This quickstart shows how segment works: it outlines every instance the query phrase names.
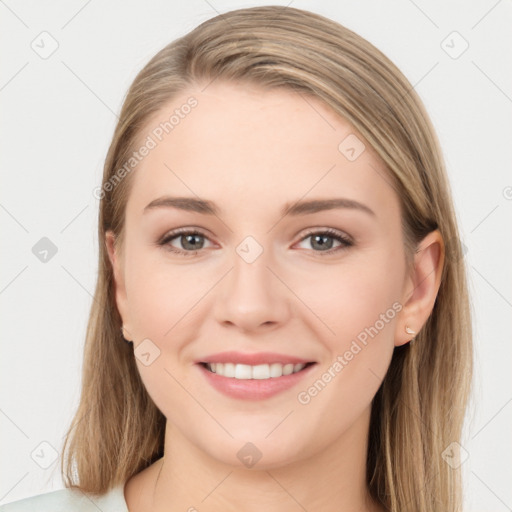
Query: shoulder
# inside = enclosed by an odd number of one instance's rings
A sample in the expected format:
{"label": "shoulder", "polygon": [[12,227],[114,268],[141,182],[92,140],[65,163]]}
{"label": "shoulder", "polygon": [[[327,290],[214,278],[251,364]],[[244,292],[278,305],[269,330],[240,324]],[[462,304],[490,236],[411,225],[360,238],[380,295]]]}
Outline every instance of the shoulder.
{"label": "shoulder", "polygon": [[99,509],[103,512],[128,512],[127,504],[124,498],[124,485],[119,485],[103,495],[97,495],[85,493],[77,489],[67,488],[51,492],[30,497],[6,504],[0,506],[0,512],[98,512]]}

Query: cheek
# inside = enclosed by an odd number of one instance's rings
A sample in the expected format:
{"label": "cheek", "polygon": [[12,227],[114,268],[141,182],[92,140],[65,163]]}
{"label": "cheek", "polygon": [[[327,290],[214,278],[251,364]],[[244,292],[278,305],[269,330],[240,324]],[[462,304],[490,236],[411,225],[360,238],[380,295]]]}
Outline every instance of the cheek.
{"label": "cheek", "polygon": [[[136,362],[143,383],[154,402],[167,418],[171,418],[180,405],[192,406],[189,395],[184,389],[193,390],[195,383],[186,381],[189,377],[180,366],[180,359],[186,346],[197,334],[197,320],[194,314],[194,304],[208,291],[208,276],[198,277],[198,270],[192,266],[171,264],[155,250],[139,251],[133,247],[129,259],[126,263],[126,283],[130,320],[133,331]],[[145,362],[144,353],[149,354]]]}
{"label": "cheek", "polygon": [[333,404],[343,404],[343,411],[333,412],[341,423],[348,421],[358,411],[369,405],[387,371],[393,353],[396,321],[403,306],[400,302],[404,267],[391,251],[372,252],[367,258],[358,258],[322,271],[325,275],[318,274],[316,278],[303,283],[298,295],[308,297],[308,305],[322,319],[311,324],[317,338],[323,344],[326,356],[315,375],[301,390],[304,394],[297,400],[302,404],[311,403],[311,413],[316,407],[319,414],[331,408]]}
{"label": "cheek", "polygon": [[133,329],[138,338],[149,338],[161,342],[167,339],[177,323],[188,314],[200,297],[206,293],[211,286],[210,282],[216,276],[208,276],[207,272],[199,265],[185,265],[172,263],[166,259],[162,249],[151,249],[144,251],[133,248],[130,259],[126,264],[126,285],[130,318]]}
{"label": "cheek", "polygon": [[[394,258],[393,254],[383,250],[359,256],[351,257],[334,265],[315,265],[297,272],[293,269],[283,272],[284,279],[297,296],[303,300],[304,305],[302,319],[311,318],[310,326],[325,343],[333,349],[342,350],[347,342],[355,338],[361,333],[364,339],[364,330],[376,324],[379,331],[391,332],[397,310],[402,308],[397,303],[400,298],[403,278],[403,267],[398,259]],[[384,325],[380,318],[384,314]]]}
{"label": "cheek", "polygon": [[397,317],[402,307],[399,301],[400,279],[400,268],[386,269],[385,265],[376,264],[363,270],[344,268],[336,277],[336,283],[330,282],[320,288],[314,306],[324,314],[323,319],[336,334],[320,328],[316,331],[326,350],[326,356],[315,373],[298,391],[296,397],[300,413],[312,417],[329,417],[329,423],[323,426],[323,435],[326,440],[331,439],[348,429],[365,410],[369,409],[389,366],[394,348],[394,334]]}

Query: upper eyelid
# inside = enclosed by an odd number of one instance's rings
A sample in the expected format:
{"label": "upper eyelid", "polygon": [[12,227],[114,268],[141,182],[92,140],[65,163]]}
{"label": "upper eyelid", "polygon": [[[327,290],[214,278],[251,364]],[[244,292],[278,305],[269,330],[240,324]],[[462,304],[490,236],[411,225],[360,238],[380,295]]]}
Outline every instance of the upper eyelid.
{"label": "upper eyelid", "polygon": [[[165,245],[170,244],[170,242],[180,237],[185,235],[194,234],[202,236],[209,241],[209,243],[213,245],[217,245],[211,239],[208,235],[198,228],[184,229],[177,228],[179,229],[167,233],[162,236],[157,243],[159,245]],[[186,251],[177,248],[176,250],[191,253],[195,251]],[[196,252],[202,249],[195,249]]]}
{"label": "upper eyelid", "polygon": [[327,234],[330,236],[336,237],[337,236],[341,238],[350,240],[352,242],[354,241],[353,237],[344,231],[333,228],[308,228],[306,232],[302,236],[300,240],[301,241],[306,238],[314,234]]}
{"label": "upper eyelid", "polygon": [[193,227],[194,226],[190,227],[182,228],[178,228],[169,231],[162,235],[159,240],[162,241],[167,240],[171,240],[181,235],[194,234],[194,233],[199,234],[204,237],[210,239],[209,235],[201,228]]}

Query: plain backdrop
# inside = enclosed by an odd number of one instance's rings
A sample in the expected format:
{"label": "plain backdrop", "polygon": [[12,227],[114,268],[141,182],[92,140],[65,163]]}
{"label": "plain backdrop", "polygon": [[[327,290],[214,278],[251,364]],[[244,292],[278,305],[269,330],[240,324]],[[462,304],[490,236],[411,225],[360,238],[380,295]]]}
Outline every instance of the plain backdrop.
{"label": "plain backdrop", "polygon": [[[124,95],[137,72],[162,47],[212,16],[236,8],[265,4],[258,2],[207,0],[180,1],[60,1],[48,2],[1,0],[0,5],[1,40],[0,99],[2,105],[0,216],[2,246],[0,268],[1,345],[0,372],[0,504],[64,487],[56,454],[60,454],[64,436],[78,402],[82,356],[86,324],[95,284],[98,243],[96,236],[98,202],[91,191],[101,184],[102,167]],[[472,297],[475,340],[475,385],[462,444],[468,459],[463,462],[466,511],[504,512],[512,509],[512,384],[511,374],[512,250],[511,214],[512,206],[512,5],[510,1],[318,1],[293,1],[287,5],[313,11],[334,19],[370,41],[396,63],[423,99],[441,141],[460,225]],[[47,262],[41,261],[37,248],[51,241]]]}

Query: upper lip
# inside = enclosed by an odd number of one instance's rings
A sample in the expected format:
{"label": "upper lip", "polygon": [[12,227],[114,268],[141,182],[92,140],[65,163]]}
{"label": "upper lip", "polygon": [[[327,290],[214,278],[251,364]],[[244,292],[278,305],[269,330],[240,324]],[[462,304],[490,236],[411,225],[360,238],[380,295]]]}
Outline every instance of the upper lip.
{"label": "upper lip", "polygon": [[257,365],[278,363],[283,364],[305,364],[313,361],[289,355],[276,353],[266,352],[253,353],[251,354],[231,351],[224,352],[213,354],[196,361],[198,363],[223,363],[244,364],[253,366]]}

